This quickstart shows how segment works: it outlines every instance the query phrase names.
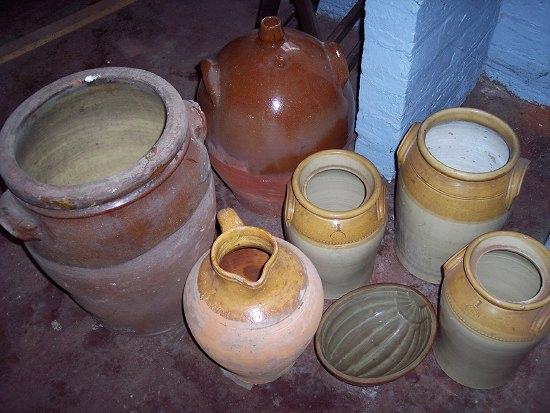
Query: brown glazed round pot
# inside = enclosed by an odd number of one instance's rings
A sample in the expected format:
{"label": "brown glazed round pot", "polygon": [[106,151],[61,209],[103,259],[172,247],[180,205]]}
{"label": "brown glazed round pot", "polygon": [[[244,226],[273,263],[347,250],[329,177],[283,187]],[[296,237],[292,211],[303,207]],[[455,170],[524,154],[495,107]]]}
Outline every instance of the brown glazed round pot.
{"label": "brown glazed round pot", "polygon": [[203,114],[196,103],[182,100],[176,90],[162,78],[143,70],[113,67],[89,70],[67,76],[43,88],[23,102],[11,115],[0,132],[0,172],[8,188],[0,200],[0,224],[14,236],[24,241],[27,248],[42,269],[84,308],[113,330],[146,334],[162,332],[182,323],[181,294],[187,274],[199,256],[207,250],[215,234],[215,199],[211,169],[203,142],[206,132]]}
{"label": "brown glazed round pot", "polygon": [[312,339],[322,316],[324,298],[322,285],[318,273],[309,259],[298,249],[284,240],[277,238],[260,228],[245,226],[232,208],[218,212],[218,219],[223,232],[215,241],[210,252],[203,255],[197,262],[186,282],[183,298],[184,313],[189,327],[196,341],[208,355],[230,373],[230,377],[239,383],[260,384],[275,380],[287,371]]}
{"label": "brown glazed round pot", "polygon": [[214,59],[208,59],[201,62],[202,79],[197,98],[206,116],[208,125],[207,145],[212,165],[239,200],[248,208],[261,213],[276,215],[281,213],[285,192],[285,186],[297,165],[310,154],[325,149],[351,148],[354,140],[353,126],[355,111],[353,95],[348,80],[349,74],[345,57],[336,43],[324,43],[306,33],[283,27],[277,17],[265,17],[258,32],[236,39],[225,46]]}

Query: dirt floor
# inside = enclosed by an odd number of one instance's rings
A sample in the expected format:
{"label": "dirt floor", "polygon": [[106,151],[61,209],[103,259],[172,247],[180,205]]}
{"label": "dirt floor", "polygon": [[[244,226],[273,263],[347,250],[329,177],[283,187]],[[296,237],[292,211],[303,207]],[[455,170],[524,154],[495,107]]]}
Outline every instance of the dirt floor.
{"label": "dirt floor", "polygon": [[[140,337],[116,334],[105,329],[45,277],[33,263],[20,244],[2,231],[0,244],[0,411],[66,410],[71,411],[297,411],[305,410],[344,411],[550,411],[550,342],[548,338],[531,353],[508,384],[501,388],[485,391],[466,388],[449,379],[437,365],[431,353],[414,371],[395,381],[381,386],[363,388],[351,386],[337,380],[324,370],[310,345],[289,372],[273,383],[257,386],[249,391],[228,381],[194,343],[185,327],[158,336]],[[193,99],[198,82],[197,63],[215,52],[234,37],[248,33],[254,26],[258,2],[241,0],[226,2],[212,0],[192,1],[141,1],[71,34],[0,66],[0,124],[27,97],[41,87],[69,73],[101,66],[132,66],[150,70],[171,82],[185,99]],[[501,117],[515,129],[521,141],[523,155],[532,161],[521,193],[504,228],[522,232],[544,242],[550,228],[550,109],[530,104],[511,96],[505,89],[482,78],[463,105],[484,109]],[[438,288],[413,277],[399,264],[394,251],[393,208],[390,208],[390,222],[376,261],[373,282],[396,282],[414,286],[436,304]],[[0,24],[6,33],[24,33],[65,15],[64,10],[72,2],[57,0],[36,2],[37,8],[49,6],[51,13],[19,13],[8,1],[1,8]],[[282,236],[280,220],[265,218],[243,210],[226,187],[217,179],[218,207],[234,206],[247,223],[267,228],[276,235]],[[393,205],[393,183],[389,183],[387,205]],[[321,29],[327,34],[333,23],[323,20]],[[0,42],[13,36],[1,35]]]}

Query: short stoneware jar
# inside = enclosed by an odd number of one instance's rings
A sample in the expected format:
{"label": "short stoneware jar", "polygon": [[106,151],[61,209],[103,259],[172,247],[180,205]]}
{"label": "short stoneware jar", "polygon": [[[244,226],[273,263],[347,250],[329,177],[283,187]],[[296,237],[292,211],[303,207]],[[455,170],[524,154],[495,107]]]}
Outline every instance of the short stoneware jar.
{"label": "short stoneware jar", "polygon": [[550,251],[543,245],[530,237],[516,232],[499,231],[485,234],[477,238],[447,261],[444,265],[444,277],[441,291],[439,313],[439,333],[434,346],[436,360],[446,374],[456,381],[468,387],[486,389],[502,385],[512,376],[522,360],[547,334],[550,326]]}
{"label": "short stoneware jar", "polygon": [[406,134],[397,151],[398,175],[395,210],[396,228],[396,252],[400,261],[409,272],[426,281],[437,284],[441,283],[441,266],[451,256],[479,235],[487,232],[501,229],[507,218],[513,201],[519,193],[529,161],[520,157],[519,141],[511,128],[499,118],[480,110],[468,108],[452,108],[435,113],[420,124],[414,124]]}
{"label": "short stoneware jar", "polygon": [[310,260],[295,247],[260,228],[245,226],[232,208],[218,212],[218,218],[222,231],[210,250],[199,259],[189,275],[184,291],[183,300],[184,311],[188,326],[197,343],[211,358],[225,369],[225,374],[240,384],[260,384],[273,381],[286,372],[312,339],[322,316],[324,299],[322,285],[317,272]]}
{"label": "short stoneware jar", "polygon": [[360,155],[347,150],[325,150],[311,155],[299,164],[294,173],[291,181],[287,186],[287,193],[284,209],[284,226],[286,238],[308,256],[316,266],[322,280],[326,298],[335,299],[356,288],[366,284],[370,281],[373,270],[376,253],[384,234],[387,220],[387,212],[385,204],[385,187],[378,171],[372,163]]}

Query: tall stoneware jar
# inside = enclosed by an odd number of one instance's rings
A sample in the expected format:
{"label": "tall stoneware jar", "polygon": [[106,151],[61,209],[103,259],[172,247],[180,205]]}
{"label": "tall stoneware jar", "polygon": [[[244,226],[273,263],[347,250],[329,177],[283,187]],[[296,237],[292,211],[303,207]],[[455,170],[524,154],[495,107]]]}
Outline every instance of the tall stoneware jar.
{"label": "tall stoneware jar", "polygon": [[444,277],[441,291],[439,317],[440,329],[434,347],[436,360],[446,374],[456,381],[469,387],[485,389],[502,385],[511,378],[521,361],[544,337],[550,329],[550,251],[534,239],[516,232],[498,231],[485,234],[477,238],[447,261],[444,265]]}
{"label": "tall stoneware jar", "polygon": [[285,193],[285,186],[297,165],[310,154],[324,149],[352,147],[354,139],[353,125],[355,114],[354,98],[348,79],[349,74],[344,54],[336,43],[324,43],[301,31],[282,27],[280,20],[274,16],[263,18],[258,32],[235,39],[224,47],[214,59],[201,61],[202,82],[199,87],[198,100],[207,118],[208,124],[207,145],[213,167],[244,206],[259,213],[280,216]]}
{"label": "tall stoneware jar", "polygon": [[288,186],[284,210],[284,228],[286,238],[310,258],[318,270],[322,280],[326,298],[335,299],[354,289],[366,284],[370,281],[373,270],[376,253],[384,234],[387,220],[387,213],[385,203],[385,187],[378,171],[372,163],[360,155],[347,150],[326,150],[311,155],[298,165]]}
{"label": "tall stoneware jar", "polygon": [[209,247],[215,233],[215,199],[211,169],[203,140],[206,133],[204,116],[196,103],[182,100],[176,90],[162,78],[143,70],[113,67],[89,70],[67,76],[43,88],[23,102],[10,116],[0,133],[0,172],[8,188],[0,200],[0,223],[14,236],[21,239],[40,267],[80,305],[113,330],[146,334],[158,333],[183,323],[181,295],[186,277],[195,262]]}
{"label": "tall stoneware jar", "polygon": [[217,214],[222,233],[213,244],[211,250],[200,258],[192,270],[186,282],[183,298],[184,311],[188,326],[200,347],[236,381],[251,384],[267,383],[276,379],[288,370],[313,337],[321,318],[324,300],[321,282],[315,268],[308,258],[295,247],[260,228],[245,226],[232,209],[224,209]]}
{"label": "tall stoneware jar", "polygon": [[451,256],[477,236],[490,231],[501,229],[507,218],[513,201],[519,192],[529,161],[520,157],[519,141],[511,128],[499,118],[480,110],[468,108],[452,108],[435,113],[420,124],[414,124],[406,134],[397,151],[398,173],[395,208],[396,230],[396,252],[400,261],[409,272],[426,281],[437,284],[441,282],[441,266]]}

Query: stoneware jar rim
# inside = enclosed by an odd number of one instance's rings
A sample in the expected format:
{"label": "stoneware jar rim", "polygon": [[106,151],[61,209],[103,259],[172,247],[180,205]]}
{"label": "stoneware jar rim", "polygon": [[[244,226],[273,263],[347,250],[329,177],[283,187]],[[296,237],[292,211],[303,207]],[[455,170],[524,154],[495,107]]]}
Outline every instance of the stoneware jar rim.
{"label": "stoneware jar rim", "polygon": [[[168,166],[181,150],[185,151],[190,140],[187,134],[188,120],[185,114],[185,105],[179,94],[171,84],[156,74],[140,69],[121,67],[104,67],[74,73],[50,83],[33,94],[20,104],[8,118],[0,132],[0,174],[4,179],[9,190],[26,203],[32,206],[53,211],[82,210],[115,201],[109,209],[125,204],[140,196],[139,188],[160,175],[168,168],[173,169],[180,163]],[[61,186],[40,182],[29,175],[19,166],[15,156],[17,140],[17,130],[20,124],[40,106],[61,93],[70,92],[72,88],[81,88],[90,86],[96,83],[123,83],[131,85],[139,85],[156,94],[161,100],[165,108],[165,121],[162,133],[150,149],[129,168],[102,179],[77,185]],[[117,201],[125,195],[127,199]]]}
{"label": "stoneware jar rim", "polygon": [[[418,134],[417,144],[421,154],[428,164],[438,171],[448,176],[461,180],[474,182],[491,180],[504,175],[513,169],[519,158],[520,154],[520,148],[517,136],[508,124],[501,119],[487,112],[473,108],[459,107],[461,108],[451,108],[439,111],[430,116],[422,122]],[[494,130],[499,134],[506,143],[509,150],[509,157],[507,162],[502,167],[490,172],[477,173],[467,172],[452,168],[444,164],[436,158],[428,149],[425,140],[427,131],[436,124],[448,121],[457,121],[459,120],[476,123],[487,127]],[[495,130],[495,125],[501,130]]]}
{"label": "stoneware jar rim", "polygon": [[[432,304],[423,294],[413,287],[397,283],[377,283],[364,286],[351,291],[335,301],[329,306],[322,316],[315,338],[315,350],[322,364],[332,375],[345,382],[353,385],[366,386],[383,384],[393,381],[415,369],[426,356],[431,348],[436,336],[437,326],[437,317]],[[367,291],[385,287],[389,287],[414,293],[424,302],[429,310],[430,318],[430,334],[426,346],[418,356],[410,363],[399,371],[391,374],[374,378],[362,378],[348,375],[334,367],[325,357],[322,348],[320,333],[332,313],[346,304],[353,297],[361,294]]]}
{"label": "stoneware jar rim", "polygon": [[473,255],[481,243],[492,238],[506,238],[527,243],[533,248],[540,251],[543,258],[549,261],[548,265],[550,266],[550,253],[545,246],[541,244],[536,240],[526,235],[512,231],[495,231],[484,234],[477,238],[468,245],[464,253],[464,270],[468,280],[477,293],[494,305],[508,310],[525,311],[533,310],[544,306],[550,304],[550,286],[547,271],[536,265],[535,261],[530,254],[520,247],[514,246],[503,245],[502,241],[496,242],[487,249],[480,255],[497,250],[503,250],[517,253],[529,260],[536,267],[540,274],[541,280],[541,287],[535,296],[524,301],[516,302],[508,301],[497,297],[485,289],[479,280],[477,275],[473,268],[476,263],[473,263]]}
{"label": "stoneware jar rim", "polygon": [[[338,219],[347,219],[355,217],[364,213],[374,207],[382,192],[382,180],[378,171],[374,165],[366,158],[354,152],[342,149],[330,149],[317,152],[307,157],[297,166],[292,176],[291,183],[294,194],[298,202],[306,209],[314,214],[325,218]],[[338,155],[348,157],[363,165],[368,170],[372,177],[374,185],[372,192],[369,197],[362,202],[357,208],[345,211],[333,211],[320,208],[307,199],[302,190],[300,183],[300,177],[302,172],[308,163],[314,159],[326,157],[332,155]],[[339,169],[337,165],[332,165],[331,169]],[[349,172],[348,168],[344,169]]]}

